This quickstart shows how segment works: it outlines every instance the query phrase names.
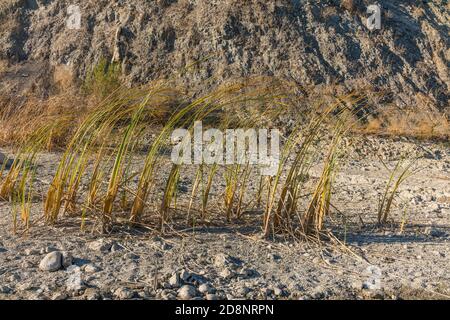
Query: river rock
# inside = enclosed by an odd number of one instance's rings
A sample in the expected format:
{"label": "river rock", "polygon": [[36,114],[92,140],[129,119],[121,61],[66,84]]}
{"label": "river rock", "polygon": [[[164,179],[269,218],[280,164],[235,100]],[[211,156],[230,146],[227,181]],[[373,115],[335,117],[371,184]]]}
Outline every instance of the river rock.
{"label": "river rock", "polygon": [[43,271],[53,272],[58,270],[61,269],[62,265],[62,256],[61,252],[57,251],[53,251],[53,252],[48,253],[41,261],[39,265],[39,269]]}

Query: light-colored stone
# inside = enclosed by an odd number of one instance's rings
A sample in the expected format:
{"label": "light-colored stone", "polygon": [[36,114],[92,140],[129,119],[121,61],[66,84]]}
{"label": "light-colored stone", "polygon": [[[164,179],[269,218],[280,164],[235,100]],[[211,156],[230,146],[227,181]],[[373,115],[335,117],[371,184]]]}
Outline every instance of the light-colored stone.
{"label": "light-colored stone", "polygon": [[123,287],[122,287],[115,290],[114,295],[119,299],[124,300],[133,298],[135,294],[133,291],[127,288]]}
{"label": "light-colored stone", "polygon": [[84,297],[87,300],[99,300],[101,297],[99,293],[98,293],[96,289],[92,288],[89,288],[85,290]]}
{"label": "light-colored stone", "polygon": [[104,253],[105,253],[109,252],[113,245],[113,243],[105,240],[104,239],[101,239],[97,240],[88,244],[89,249],[90,249],[94,251],[98,251]]}
{"label": "light-colored stone", "polygon": [[61,293],[55,293],[52,297],[51,299],[54,300],[66,300],[68,298],[67,294]]}
{"label": "light-colored stone", "polygon": [[28,248],[24,250],[24,254],[27,256],[37,255],[39,254],[39,250]]}
{"label": "light-colored stone", "polygon": [[221,268],[229,266],[231,263],[229,256],[223,253],[218,253],[214,258],[214,266],[218,268]]}
{"label": "light-colored stone", "polygon": [[279,287],[275,287],[273,290],[275,296],[280,297],[284,295],[284,291],[280,288]]}
{"label": "light-colored stone", "polygon": [[58,250],[55,246],[51,246],[51,245],[49,246],[45,246],[47,247],[43,248],[45,251],[45,253],[49,253],[51,252],[58,251]]}
{"label": "light-colored stone", "polygon": [[82,290],[85,285],[81,277],[81,269],[78,265],[72,265],[67,268],[66,273],[67,271],[68,275],[66,282],[66,289],[70,292],[77,294]]}
{"label": "light-colored stone", "polygon": [[20,280],[20,276],[19,275],[14,273],[15,274],[13,274],[8,278],[9,282],[15,282],[19,280]]}
{"label": "light-colored stone", "polygon": [[173,287],[179,287],[181,286],[181,282],[180,275],[178,273],[174,273],[169,280],[169,284]]}
{"label": "light-colored stone", "polygon": [[183,287],[178,290],[178,297],[183,300],[189,300],[195,297],[196,295],[196,288],[190,285],[184,285]]}
{"label": "light-colored stone", "polygon": [[39,269],[43,271],[53,272],[58,270],[61,269],[62,265],[62,256],[61,252],[57,251],[53,251],[53,252],[48,253],[41,261],[39,265]]}
{"label": "light-colored stone", "polygon": [[186,281],[184,282],[188,281],[188,280],[191,275],[189,272],[183,269],[180,273],[180,276],[181,280]]}
{"label": "light-colored stone", "polygon": [[23,282],[16,286],[16,289],[19,291],[27,291],[32,289],[33,287],[33,283],[31,282]]}
{"label": "light-colored stone", "polygon": [[198,291],[203,294],[211,294],[215,292],[215,290],[210,284],[206,283],[199,285]]}
{"label": "light-colored stone", "polygon": [[87,273],[95,273],[99,271],[99,268],[93,264],[91,263],[88,264],[84,267],[84,271]]}
{"label": "light-colored stone", "polygon": [[236,274],[227,268],[226,268],[222,270],[219,274],[220,277],[226,279],[231,278]]}

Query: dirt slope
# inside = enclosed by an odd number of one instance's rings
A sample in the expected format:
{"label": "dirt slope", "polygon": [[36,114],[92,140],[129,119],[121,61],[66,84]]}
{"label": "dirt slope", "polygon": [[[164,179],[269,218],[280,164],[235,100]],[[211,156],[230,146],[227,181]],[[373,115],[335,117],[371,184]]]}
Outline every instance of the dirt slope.
{"label": "dirt slope", "polygon": [[[246,214],[241,221],[231,224],[198,224],[194,229],[179,227],[162,238],[147,228],[131,229],[117,225],[117,231],[107,235],[91,234],[93,220],[88,219],[85,232],[80,231],[81,219],[65,217],[55,226],[46,226],[42,221],[42,202],[34,203],[32,209],[32,227],[28,235],[12,234],[12,204],[0,201],[0,299],[174,299],[178,298],[214,299],[450,299],[450,150],[444,144],[422,143],[413,140],[368,138],[359,141],[351,155],[351,160],[342,165],[336,181],[333,203],[345,216],[345,227],[342,221],[343,215],[335,211],[327,220],[327,224],[340,239],[346,242],[347,248],[326,240],[319,246],[310,242],[297,242],[282,234],[272,241],[261,240],[261,215]],[[393,209],[393,222],[382,228],[376,228],[377,200],[384,191],[389,172],[377,158],[383,158],[389,167],[395,166],[398,153],[411,149],[425,151],[427,156],[417,163],[423,169],[402,184],[397,203],[406,207]],[[56,249],[68,257],[72,256],[72,265],[54,272],[43,271],[38,267],[45,256]],[[40,154],[38,181],[51,181],[61,154]],[[213,190],[212,202],[221,203],[222,194]],[[190,190],[180,194],[178,201],[189,201]],[[190,286],[192,292],[188,298],[181,288],[184,284]],[[320,166],[313,170],[312,176],[319,176],[321,170]],[[254,188],[259,180],[253,179],[250,188]],[[183,180],[189,187],[193,181]],[[35,190],[48,188],[41,185]],[[165,185],[163,180],[156,184]]]}
{"label": "dirt slope", "polygon": [[[128,83],[142,83],[158,77],[176,74],[184,85],[191,86],[212,76],[211,86],[235,77],[260,74],[287,77],[305,85],[330,84],[342,84],[348,88],[357,88],[370,82],[375,89],[386,89],[392,92],[392,101],[401,106],[432,105],[442,110],[448,110],[449,64],[449,5],[447,1],[398,1],[382,0],[383,16],[382,29],[370,32],[366,25],[368,1],[330,0],[326,1],[300,0],[243,1],[233,0],[179,0],[79,1],[82,19],[81,30],[66,29],[67,7],[77,2],[72,0],[2,0],[0,7],[0,61],[11,67],[19,63],[45,65],[38,77],[48,76],[51,71],[66,66],[78,78],[82,78],[101,56],[119,60]],[[206,60],[186,73],[181,70],[195,61]],[[23,75],[17,69],[15,74]]]}

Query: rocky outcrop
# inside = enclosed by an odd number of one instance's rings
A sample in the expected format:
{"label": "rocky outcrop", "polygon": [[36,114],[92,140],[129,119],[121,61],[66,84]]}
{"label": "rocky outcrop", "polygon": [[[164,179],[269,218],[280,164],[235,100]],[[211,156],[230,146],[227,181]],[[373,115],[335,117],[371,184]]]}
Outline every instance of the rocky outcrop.
{"label": "rocky outcrop", "polygon": [[9,158],[4,154],[1,151],[0,154],[0,172],[2,168],[6,169],[10,169],[14,161],[14,160]]}
{"label": "rocky outcrop", "polygon": [[414,106],[423,103],[424,98],[440,110],[448,109],[449,87],[448,67],[450,55],[449,46],[449,4],[445,1],[382,0],[382,30],[369,31],[366,24],[366,8],[373,1],[353,0],[273,0],[269,1],[257,0],[180,0],[80,1],[81,27],[78,31],[66,28],[68,6],[74,4],[72,0],[10,0],[1,10],[0,59],[7,59],[10,63],[31,62],[48,63],[49,67],[68,66],[79,79],[102,57],[120,62],[125,79],[129,84],[146,82],[155,78],[177,76],[184,85],[193,86],[202,80],[214,78],[210,85],[217,85],[231,78],[253,75],[271,75],[291,79],[302,85],[340,84],[349,88],[358,88],[369,83],[377,90],[386,90],[391,93],[391,100],[401,107]]}

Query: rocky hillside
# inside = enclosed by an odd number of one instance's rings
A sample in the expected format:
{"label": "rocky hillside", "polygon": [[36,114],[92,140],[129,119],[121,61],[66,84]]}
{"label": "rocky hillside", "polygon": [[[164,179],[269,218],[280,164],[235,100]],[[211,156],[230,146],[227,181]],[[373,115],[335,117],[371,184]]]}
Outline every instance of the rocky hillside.
{"label": "rocky hillside", "polygon": [[[347,88],[358,88],[370,83],[375,90],[385,89],[391,92],[392,101],[401,107],[421,105],[425,102],[442,111],[448,110],[449,86],[449,5],[446,0],[424,1],[403,0],[399,1],[383,0],[379,2],[382,7],[382,30],[369,31],[367,27],[367,7],[373,1],[357,0],[246,0],[88,0],[84,1],[64,0],[0,0],[0,56],[2,81],[11,80],[18,74],[27,77],[34,73],[36,81],[44,79],[54,72],[63,68],[79,79],[102,57],[116,60],[121,64],[124,77],[128,83],[143,83],[155,78],[177,75],[185,85],[192,86],[201,80],[212,79],[210,85],[221,83],[231,78],[253,75],[271,75],[291,79],[302,85],[328,85],[339,84]],[[68,6],[78,3],[81,10],[81,28],[76,30],[67,29]],[[186,72],[185,67],[199,61]],[[25,76],[20,68],[26,68]]]}

